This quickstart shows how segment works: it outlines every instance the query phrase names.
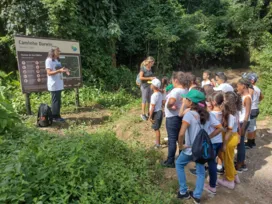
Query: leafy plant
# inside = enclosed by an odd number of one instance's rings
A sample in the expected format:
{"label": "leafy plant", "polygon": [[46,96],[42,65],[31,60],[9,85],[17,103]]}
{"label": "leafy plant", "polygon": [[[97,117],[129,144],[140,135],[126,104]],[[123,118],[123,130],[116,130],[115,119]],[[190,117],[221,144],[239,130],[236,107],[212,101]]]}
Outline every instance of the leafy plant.
{"label": "leafy plant", "polygon": [[266,32],[262,35],[262,45],[256,49],[252,48],[251,53],[252,51],[252,55],[251,59],[253,64],[252,69],[257,72],[259,73],[258,85],[260,88],[264,96],[264,100],[260,103],[261,114],[266,115],[271,115],[272,113],[271,100],[272,102],[272,80],[271,82],[272,74],[272,51],[271,53],[272,47],[272,36],[270,33]]}
{"label": "leafy plant", "polygon": [[[138,146],[129,147],[123,142],[117,139],[112,132],[103,132],[90,135],[85,133],[72,133],[66,137],[60,137],[35,129],[31,129],[20,127],[2,136],[0,152],[0,163],[1,171],[0,178],[1,182],[0,189],[0,201],[4,203],[16,203],[20,202],[31,203],[169,203],[171,199],[171,195],[162,192],[152,181],[153,173],[149,170],[154,169],[154,162],[149,159],[150,153]],[[152,153],[154,160],[159,158]]]}

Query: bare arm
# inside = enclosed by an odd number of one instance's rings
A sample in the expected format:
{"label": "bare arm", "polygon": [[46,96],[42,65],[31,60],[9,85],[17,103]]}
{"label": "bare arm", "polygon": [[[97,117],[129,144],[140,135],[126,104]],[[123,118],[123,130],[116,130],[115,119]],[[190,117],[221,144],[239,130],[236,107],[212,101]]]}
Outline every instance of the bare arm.
{"label": "bare arm", "polygon": [[176,102],[176,99],[174,98],[170,98],[168,102],[167,107],[169,109],[176,110],[176,107],[174,106]]}
{"label": "bare arm", "polygon": [[262,101],[264,98],[264,94],[263,96],[262,91],[260,94],[259,101]]}
{"label": "bare arm", "polygon": [[242,135],[244,135],[245,127],[246,129],[247,122],[250,116],[251,108],[251,98],[247,97],[246,97],[244,101],[246,113],[245,112],[245,116],[242,128]]}
{"label": "bare arm", "polygon": [[154,112],[155,106],[155,104],[150,104],[149,118],[150,121],[152,121],[152,116]]}
{"label": "bare arm", "polygon": [[220,125],[217,127],[216,128],[209,136],[211,139],[219,134],[224,130],[222,126],[223,125]]}
{"label": "bare arm", "polygon": [[187,112],[186,108],[185,103],[186,98],[183,98],[182,101],[182,105],[179,112],[179,116],[182,117],[183,117],[183,115]]}
{"label": "bare arm", "polygon": [[48,76],[52,76],[57,74],[62,73],[61,70],[61,69],[54,71],[52,71],[52,70],[48,68],[46,69],[47,73]]}
{"label": "bare arm", "polygon": [[140,71],[140,80],[146,80],[144,81],[152,80],[156,77],[144,77],[144,72],[142,71]]}
{"label": "bare arm", "polygon": [[251,99],[249,97],[245,98],[245,102],[244,100],[245,106],[245,111],[246,109],[245,117],[244,121],[248,121],[250,115],[251,109]]}
{"label": "bare arm", "polygon": [[229,139],[232,134],[232,129],[229,129],[229,127],[225,135],[223,143],[223,151],[227,150],[226,149],[227,144]]}
{"label": "bare arm", "polygon": [[178,143],[180,151],[182,148],[183,150],[183,142],[185,133],[190,124],[184,121],[183,120],[182,124],[179,134],[178,139]]}

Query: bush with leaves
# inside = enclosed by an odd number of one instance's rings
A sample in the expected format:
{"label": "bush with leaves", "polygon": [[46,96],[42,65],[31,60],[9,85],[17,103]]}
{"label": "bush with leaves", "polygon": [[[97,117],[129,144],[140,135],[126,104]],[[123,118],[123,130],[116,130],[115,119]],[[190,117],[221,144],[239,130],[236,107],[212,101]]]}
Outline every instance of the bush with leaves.
{"label": "bush with leaves", "polygon": [[150,153],[140,147],[130,147],[125,143],[117,139],[112,132],[103,132],[90,135],[82,132],[76,133],[71,133],[65,137],[60,137],[35,129],[31,129],[19,127],[1,137],[2,141],[0,146],[0,202],[3,203],[105,203],[169,203],[171,199],[170,195],[161,191],[152,181],[152,169],[154,169],[154,163],[149,158]]}
{"label": "bush with leaves", "polygon": [[2,133],[6,130],[11,129],[17,124],[15,123],[19,123],[20,121],[19,117],[12,106],[12,105],[8,99],[9,96],[11,91],[12,87],[11,85],[7,87],[6,87],[4,83],[5,79],[9,77],[9,75],[4,73],[0,71],[0,133]]}
{"label": "bush with leaves", "polygon": [[[19,116],[17,114],[12,107],[12,106],[9,102],[9,101],[5,99],[1,94],[0,97],[0,133],[2,133],[7,130],[14,128],[16,124],[20,122]],[[1,86],[0,88],[1,90]]]}
{"label": "bush with leaves", "polygon": [[262,45],[256,49],[256,48],[251,50],[252,55],[251,59],[253,64],[252,69],[258,73],[259,75],[258,84],[257,84],[260,88],[264,96],[264,100],[262,101],[260,105],[261,113],[265,115],[271,115],[272,113],[272,80],[271,82],[272,76],[272,36],[269,32],[265,32],[262,36]]}

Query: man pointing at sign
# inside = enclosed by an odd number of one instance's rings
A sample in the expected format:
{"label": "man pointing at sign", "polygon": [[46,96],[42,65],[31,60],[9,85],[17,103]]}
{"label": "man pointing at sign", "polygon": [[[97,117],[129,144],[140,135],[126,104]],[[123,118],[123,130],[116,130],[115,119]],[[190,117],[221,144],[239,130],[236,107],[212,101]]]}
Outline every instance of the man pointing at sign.
{"label": "man pointing at sign", "polygon": [[47,74],[47,85],[48,89],[51,93],[51,104],[53,120],[56,122],[64,122],[64,119],[60,117],[61,99],[61,92],[64,88],[63,77],[63,73],[65,73],[69,76],[69,71],[66,67],[61,67],[61,63],[58,60],[60,52],[59,48],[55,48],[57,49],[51,49],[48,54],[48,56],[45,62]]}

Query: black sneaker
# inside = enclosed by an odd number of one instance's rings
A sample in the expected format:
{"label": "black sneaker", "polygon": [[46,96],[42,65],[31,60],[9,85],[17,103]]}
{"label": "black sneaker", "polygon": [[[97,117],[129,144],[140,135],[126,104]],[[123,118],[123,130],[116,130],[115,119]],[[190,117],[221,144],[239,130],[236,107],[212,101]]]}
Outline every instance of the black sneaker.
{"label": "black sneaker", "polygon": [[243,172],[249,171],[248,170],[248,169],[245,163],[244,166],[243,164],[241,168]]}
{"label": "black sneaker", "polygon": [[193,191],[190,191],[189,194],[192,199],[193,199],[195,204],[200,204],[200,199],[194,197],[193,195]]}
{"label": "black sneaker", "polygon": [[224,173],[224,168],[222,167],[221,169],[217,169],[217,174],[219,175],[223,175]]}
{"label": "black sneaker", "polygon": [[189,193],[187,192],[184,194],[180,194],[180,190],[177,194],[177,198],[182,199],[189,199],[190,197]]}
{"label": "black sneaker", "polygon": [[160,164],[164,167],[169,168],[175,168],[175,163],[174,162],[172,163],[168,162],[168,160],[165,161]]}
{"label": "black sneaker", "polygon": [[243,173],[242,167],[240,168],[235,167],[236,171],[239,173]]}
{"label": "black sneaker", "polygon": [[196,176],[196,169],[195,168],[193,169],[189,169],[189,171],[191,174]]}
{"label": "black sneaker", "polygon": [[252,149],[253,147],[253,145],[252,144],[247,142],[246,144],[245,142],[245,148],[248,149]]}
{"label": "black sneaker", "polygon": [[255,147],[256,146],[255,139],[252,139],[252,146]]}
{"label": "black sneaker", "polygon": [[242,173],[248,171],[248,169],[246,165],[245,164],[243,165],[238,169],[239,168],[235,167],[237,172],[240,173]]}

